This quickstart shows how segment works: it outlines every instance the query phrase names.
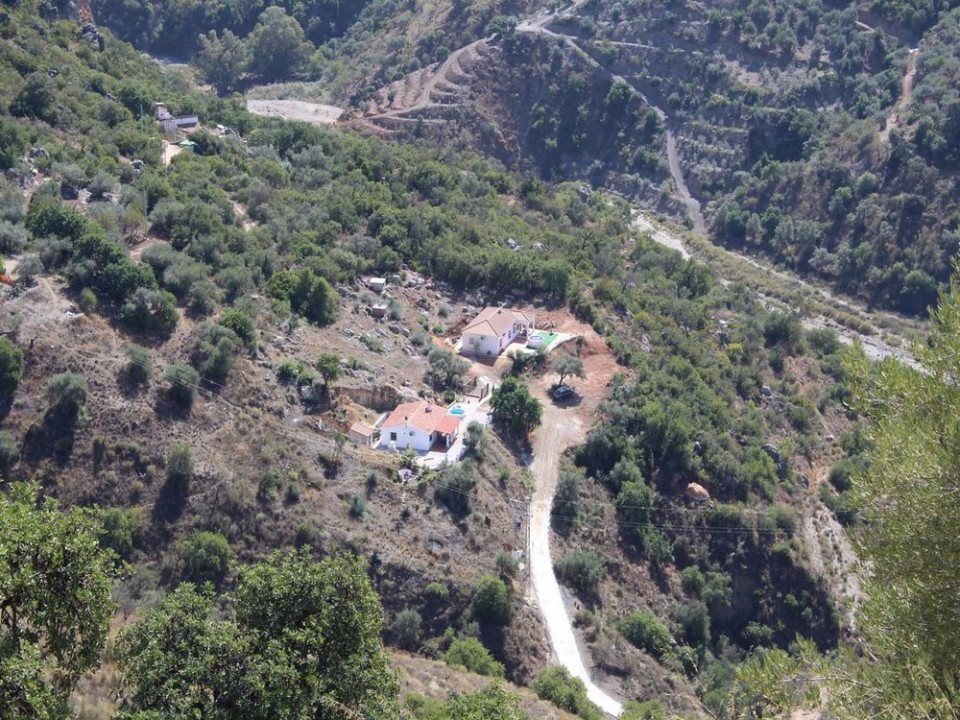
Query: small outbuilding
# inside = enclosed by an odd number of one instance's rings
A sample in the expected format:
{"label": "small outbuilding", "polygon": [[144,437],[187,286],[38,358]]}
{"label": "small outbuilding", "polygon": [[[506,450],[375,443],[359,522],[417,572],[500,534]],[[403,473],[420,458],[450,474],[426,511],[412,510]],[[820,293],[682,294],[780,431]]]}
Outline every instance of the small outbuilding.
{"label": "small outbuilding", "polygon": [[355,422],[350,428],[348,432],[348,440],[362,447],[374,447],[379,436],[379,431],[375,428],[368,425],[362,422]]}
{"label": "small outbuilding", "polygon": [[386,287],[387,282],[386,278],[372,277],[367,280],[367,285],[370,289],[378,294],[382,294]]}

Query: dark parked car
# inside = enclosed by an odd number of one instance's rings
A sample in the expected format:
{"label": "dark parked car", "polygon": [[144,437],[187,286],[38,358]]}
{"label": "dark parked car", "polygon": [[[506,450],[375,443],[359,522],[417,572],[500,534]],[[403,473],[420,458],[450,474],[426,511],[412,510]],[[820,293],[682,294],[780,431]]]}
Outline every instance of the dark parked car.
{"label": "dark parked car", "polygon": [[554,399],[558,400],[562,400],[570,398],[574,395],[574,389],[567,385],[560,385],[553,391],[553,395]]}

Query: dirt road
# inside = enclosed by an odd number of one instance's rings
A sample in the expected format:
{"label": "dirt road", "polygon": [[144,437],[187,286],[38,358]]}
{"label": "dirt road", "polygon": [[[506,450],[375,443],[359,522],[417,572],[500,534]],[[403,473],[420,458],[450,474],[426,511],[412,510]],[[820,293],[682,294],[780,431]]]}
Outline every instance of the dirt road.
{"label": "dirt road", "polygon": [[542,423],[534,442],[534,460],[530,468],[536,482],[532,500],[530,524],[530,569],[534,599],[540,608],[555,652],[559,661],[571,674],[584,682],[589,700],[601,708],[605,713],[617,717],[623,712],[622,704],[594,684],[584,663],[554,571],[550,549],[550,511],[560,466],[560,460],[563,450],[581,441],[582,429],[581,420],[568,409],[560,408],[547,399],[541,397],[544,407]]}
{"label": "dirt road", "polygon": [[898,102],[887,116],[885,126],[880,135],[881,139],[886,142],[890,132],[901,124],[901,120],[907,109],[912,99],[912,92],[917,69],[916,63],[918,48],[914,48],[909,51],[908,65],[902,81],[901,96]]}

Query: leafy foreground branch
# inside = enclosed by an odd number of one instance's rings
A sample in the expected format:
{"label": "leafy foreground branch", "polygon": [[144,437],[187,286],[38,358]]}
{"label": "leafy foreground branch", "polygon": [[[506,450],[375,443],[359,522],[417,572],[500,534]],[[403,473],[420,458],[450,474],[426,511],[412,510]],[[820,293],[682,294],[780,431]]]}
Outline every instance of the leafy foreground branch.
{"label": "leafy foreground branch", "polygon": [[[403,707],[398,700],[399,684],[382,646],[383,611],[360,557],[335,557],[314,561],[308,551],[277,551],[264,562],[242,570],[234,594],[216,596],[211,585],[182,584],[147,614],[143,621],[120,632],[115,655],[121,671],[118,720],[146,720],[200,718],[212,720],[263,720],[279,718],[465,720],[527,720],[516,698],[497,685],[444,702],[411,696]],[[82,674],[99,666],[114,606],[110,597],[116,555],[98,544],[104,530],[95,512],[78,509],[65,512],[34,485],[16,484],[0,497],[0,718],[7,720],[53,720],[71,716],[67,700]]]}
{"label": "leafy foreground branch", "polygon": [[0,494],[0,716],[6,720],[58,718],[65,715],[67,697],[82,674],[98,665],[113,608],[110,598],[113,552],[101,550],[97,542],[99,524],[90,512],[76,508],[65,514],[52,499],[39,500],[39,488],[33,485],[14,484],[7,495]]}
{"label": "leafy foreground branch", "polygon": [[803,646],[797,658],[775,650],[758,658],[740,670],[731,716],[770,717],[803,703],[826,707],[834,718],[923,718],[954,720],[960,716],[960,627],[957,622],[957,599],[960,595],[960,577],[955,570],[960,562],[960,453],[960,388],[957,384],[957,359],[960,355],[960,285],[955,277],[934,316],[929,344],[917,351],[925,372],[917,372],[891,359],[872,366],[861,352],[853,351],[847,361],[859,410],[869,417],[867,462],[851,479],[855,502],[865,521],[860,553],[872,569],[863,582],[866,598],[857,618],[865,641],[860,658],[848,651],[830,660],[817,656],[811,646]]}
{"label": "leafy foreground branch", "polygon": [[[184,717],[225,718],[397,718],[397,680],[389,665],[381,643],[383,618],[379,600],[371,586],[361,559],[341,557],[314,562],[306,551],[274,553],[266,562],[243,570],[234,597],[218,599],[186,582],[170,595],[139,624],[121,633],[117,652],[123,672],[122,718]],[[232,612],[220,620],[214,606],[232,599]]]}

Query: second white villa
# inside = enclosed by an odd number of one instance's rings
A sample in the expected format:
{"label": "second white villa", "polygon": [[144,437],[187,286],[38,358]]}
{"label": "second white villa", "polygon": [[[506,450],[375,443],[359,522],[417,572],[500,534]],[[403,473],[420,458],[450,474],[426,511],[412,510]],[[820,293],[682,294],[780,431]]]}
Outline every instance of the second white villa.
{"label": "second white villa", "polygon": [[462,416],[449,413],[447,409],[423,400],[400,404],[394,410],[380,426],[380,448],[403,451],[409,447],[418,452],[427,452],[437,444],[449,449],[458,435]]}
{"label": "second white villa", "polygon": [[497,356],[521,335],[525,335],[534,328],[535,316],[533,312],[500,307],[486,307],[462,331],[461,353],[469,355],[486,356]]}

